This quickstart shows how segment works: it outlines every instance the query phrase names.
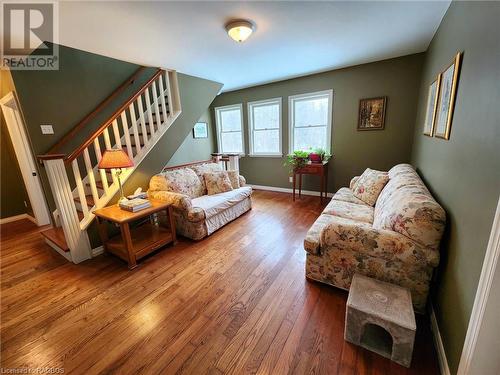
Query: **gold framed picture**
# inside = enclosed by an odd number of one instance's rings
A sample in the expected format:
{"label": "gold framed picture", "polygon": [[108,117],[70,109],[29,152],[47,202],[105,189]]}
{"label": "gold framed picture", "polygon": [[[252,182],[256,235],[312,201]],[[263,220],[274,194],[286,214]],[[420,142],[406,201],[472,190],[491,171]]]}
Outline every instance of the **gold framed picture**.
{"label": "gold framed picture", "polygon": [[432,137],[434,133],[435,122],[437,113],[438,97],[441,79],[441,72],[434,81],[430,84],[428,92],[428,97],[427,101],[426,114],[424,126],[424,130],[423,134]]}
{"label": "gold framed picture", "polygon": [[461,58],[462,53],[458,53],[455,57],[453,61],[445,70],[442,74],[440,85],[437,109],[437,115],[434,136],[448,140],[450,136],[451,125],[453,114],[456,95]]}
{"label": "gold framed picture", "polygon": [[383,130],[385,125],[385,117],[386,105],[387,97],[382,97],[361,99],[359,105],[359,112],[358,125],[357,130]]}

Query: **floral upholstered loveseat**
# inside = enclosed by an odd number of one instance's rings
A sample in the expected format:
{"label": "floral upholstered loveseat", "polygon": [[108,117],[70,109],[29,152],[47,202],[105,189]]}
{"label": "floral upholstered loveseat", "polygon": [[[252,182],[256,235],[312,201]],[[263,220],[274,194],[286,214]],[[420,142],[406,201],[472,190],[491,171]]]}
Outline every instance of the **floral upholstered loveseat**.
{"label": "floral upholstered loveseat", "polygon": [[163,172],[152,177],[150,181],[148,193],[149,197],[171,203],[174,207],[174,214],[177,233],[194,240],[199,240],[211,234],[229,222],[251,209],[251,198],[252,188],[246,185],[245,177],[235,174],[236,178],[231,180],[232,190],[212,195],[207,195],[207,188],[203,174],[222,171],[221,166],[217,163],[206,161],[183,166],[166,168]]}
{"label": "floral upholstered loveseat", "polygon": [[433,270],[439,263],[439,244],[445,225],[445,213],[441,206],[435,201],[412,166],[405,164],[395,165],[389,172],[389,180],[381,192],[373,208],[354,196],[352,189],[358,177],[354,177],[349,188],[341,188],[335,195],[308,232],[304,244],[307,254],[305,277],[348,290],[354,273],[359,273],[408,288],[411,292],[414,306],[418,312],[424,312]]}

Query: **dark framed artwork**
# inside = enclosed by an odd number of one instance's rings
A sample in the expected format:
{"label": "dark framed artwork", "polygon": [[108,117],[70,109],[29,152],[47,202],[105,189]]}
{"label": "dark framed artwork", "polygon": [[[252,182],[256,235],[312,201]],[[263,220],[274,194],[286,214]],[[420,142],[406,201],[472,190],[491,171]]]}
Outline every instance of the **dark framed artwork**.
{"label": "dark framed artwork", "polygon": [[383,97],[360,99],[359,107],[358,130],[383,130],[385,125],[385,116],[387,97]]}
{"label": "dark framed artwork", "polygon": [[194,125],[193,132],[193,138],[197,139],[202,138],[208,138],[208,126],[207,122],[198,122]]}

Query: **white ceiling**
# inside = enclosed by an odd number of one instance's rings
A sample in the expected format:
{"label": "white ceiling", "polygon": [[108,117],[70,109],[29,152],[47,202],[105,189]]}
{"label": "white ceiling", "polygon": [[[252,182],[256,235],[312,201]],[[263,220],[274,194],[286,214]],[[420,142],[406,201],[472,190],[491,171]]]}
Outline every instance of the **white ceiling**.
{"label": "white ceiling", "polygon": [[[316,72],[425,51],[449,5],[450,0],[443,1],[399,2],[384,1],[312,2],[110,2],[60,2],[60,44],[140,64],[172,68],[185,73],[221,82],[225,91]],[[239,44],[228,38],[223,25],[232,18],[245,18],[255,23],[256,31],[245,43]]]}

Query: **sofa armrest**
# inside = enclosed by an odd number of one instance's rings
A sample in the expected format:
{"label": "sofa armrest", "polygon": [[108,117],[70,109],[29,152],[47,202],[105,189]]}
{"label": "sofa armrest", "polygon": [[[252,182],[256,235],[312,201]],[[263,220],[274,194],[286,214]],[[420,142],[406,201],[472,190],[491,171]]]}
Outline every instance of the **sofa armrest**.
{"label": "sofa armrest", "polygon": [[239,183],[240,187],[242,187],[246,185],[246,180],[244,176],[240,175],[239,176]]}
{"label": "sofa armrest", "polygon": [[439,252],[422,246],[402,234],[393,231],[381,229],[374,229],[371,224],[354,222],[337,217],[322,229],[320,237],[320,248],[323,253],[325,248],[329,248],[344,250],[349,250],[389,261],[398,260],[404,263],[411,264],[421,264],[426,263],[431,267],[436,267],[439,262]]}
{"label": "sofa armrest", "polygon": [[356,176],[352,178],[350,182],[349,187],[352,191],[354,186],[354,185],[360,177],[361,176]]}
{"label": "sofa armrest", "polygon": [[167,191],[152,191],[148,191],[148,196],[154,199],[162,201],[168,203],[172,204],[176,208],[188,212],[193,208],[192,205],[191,198],[188,196],[183,194]]}

